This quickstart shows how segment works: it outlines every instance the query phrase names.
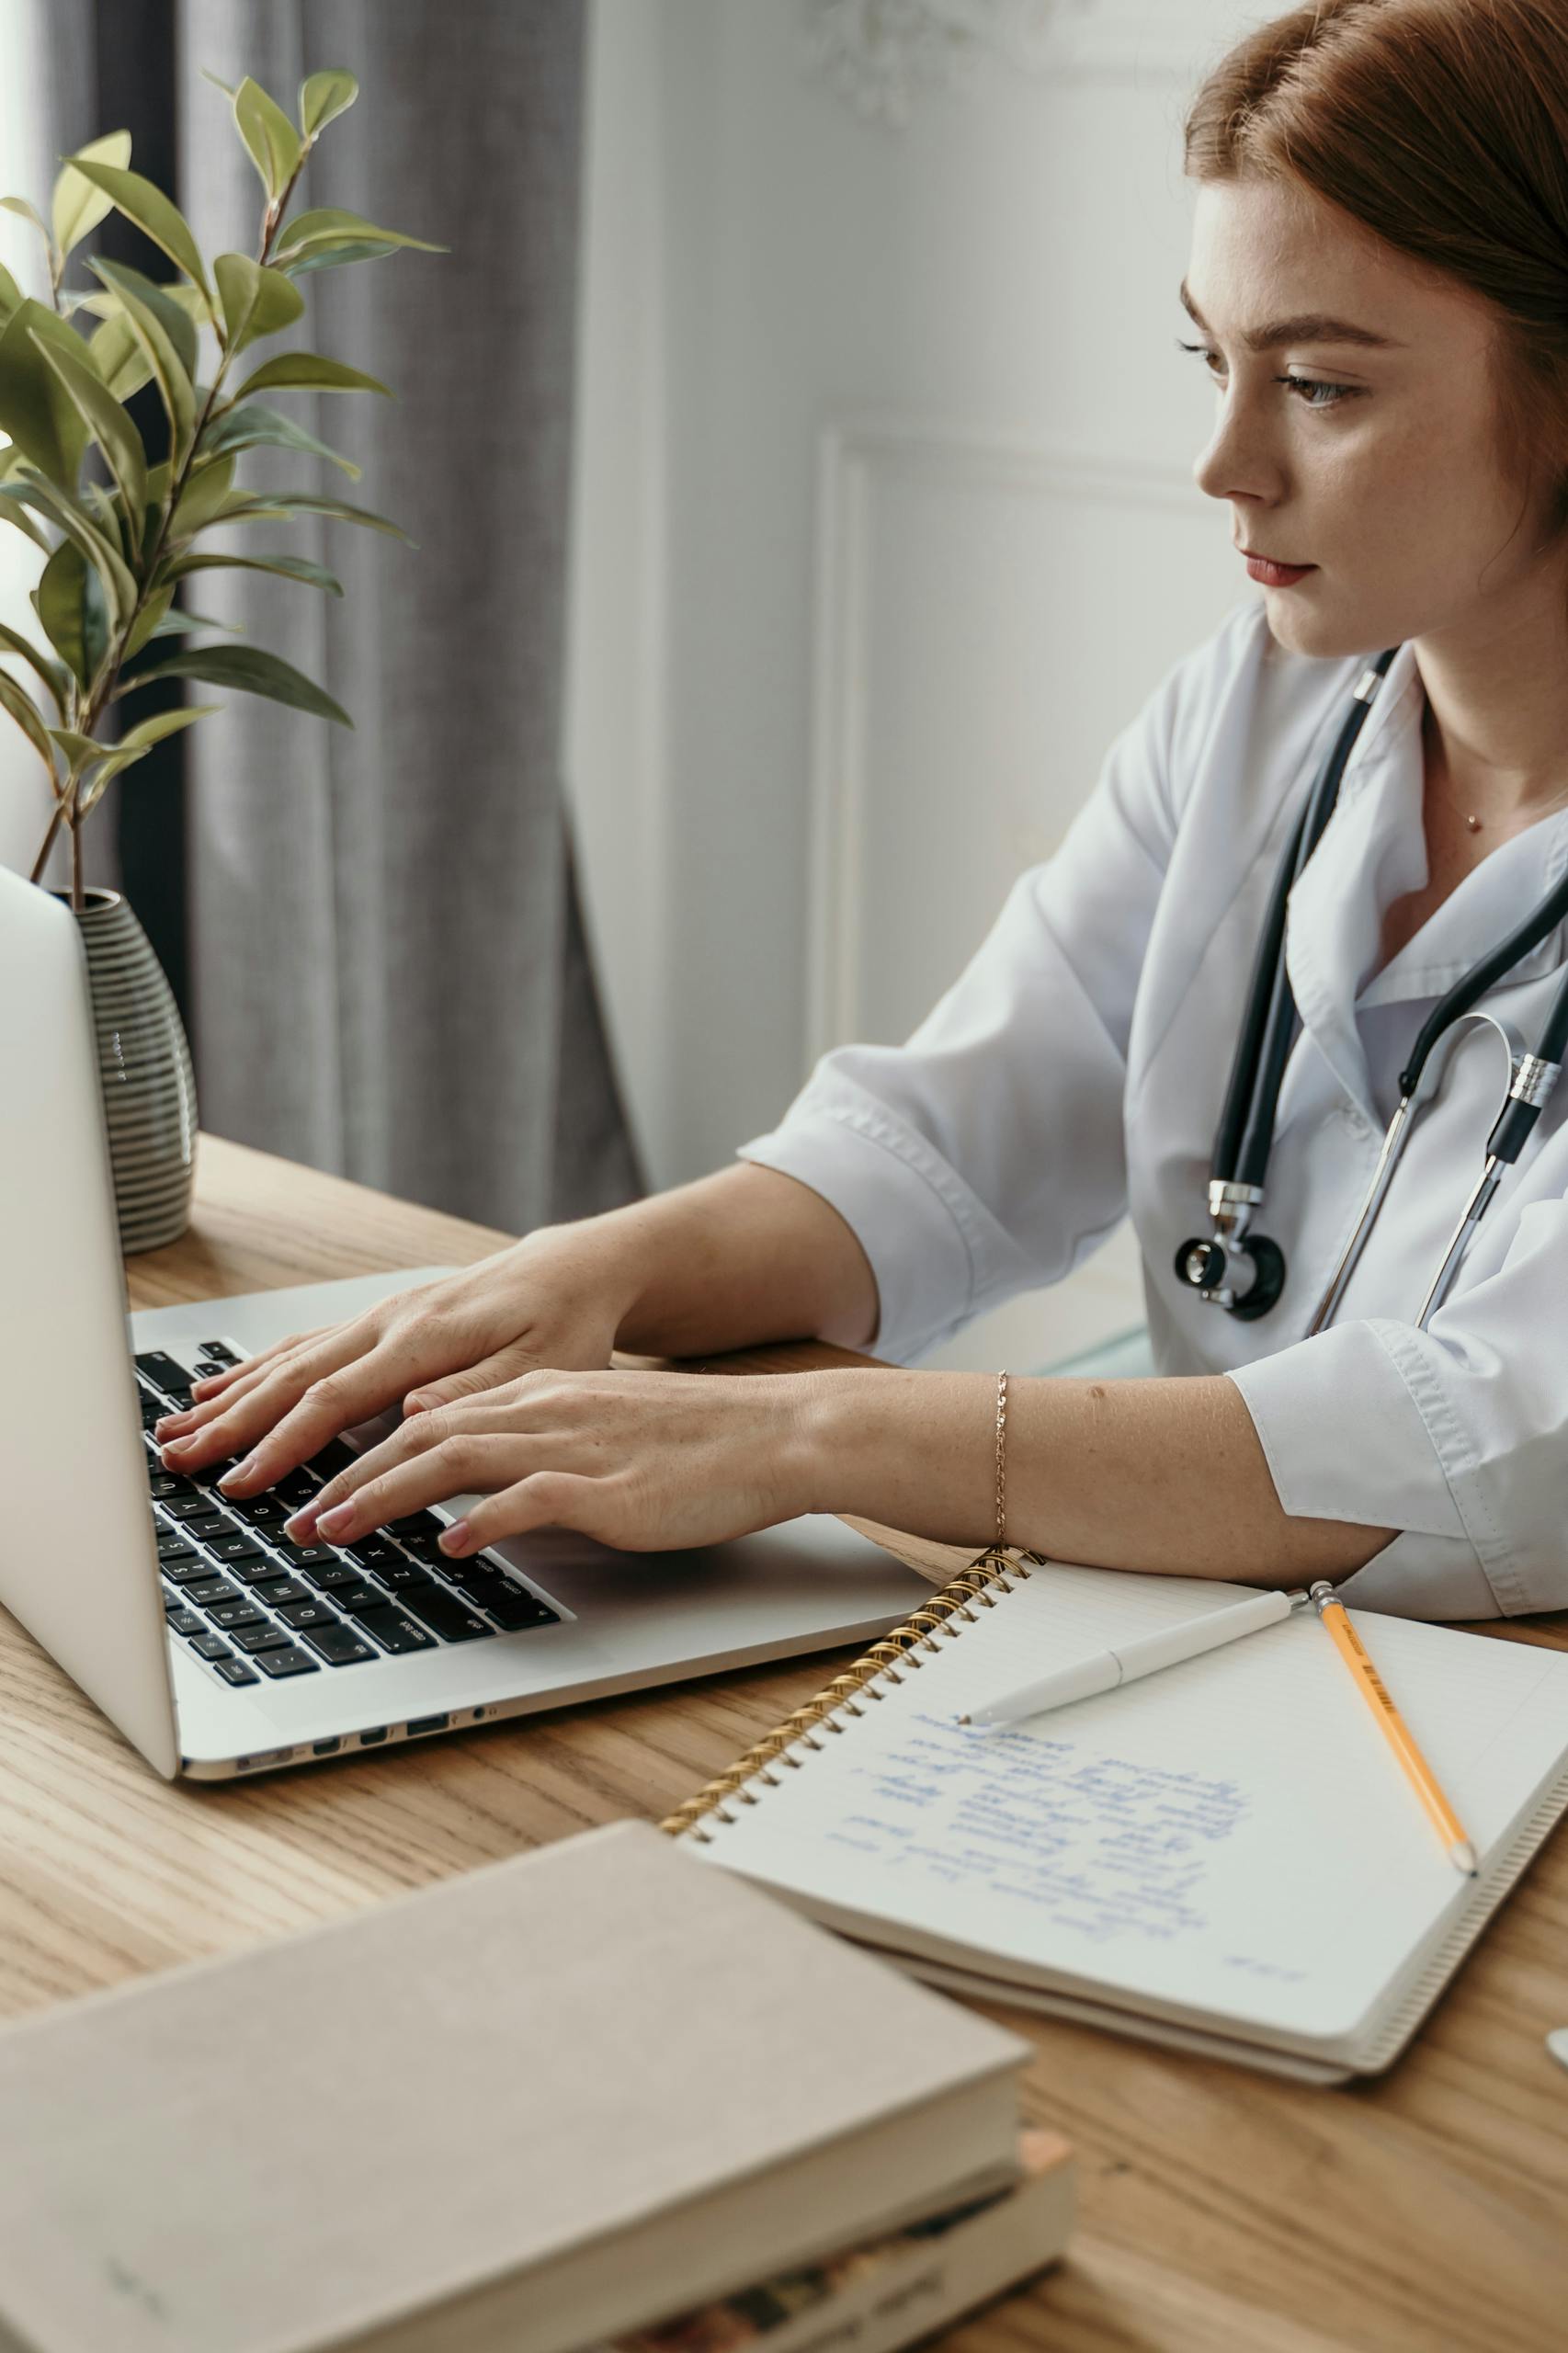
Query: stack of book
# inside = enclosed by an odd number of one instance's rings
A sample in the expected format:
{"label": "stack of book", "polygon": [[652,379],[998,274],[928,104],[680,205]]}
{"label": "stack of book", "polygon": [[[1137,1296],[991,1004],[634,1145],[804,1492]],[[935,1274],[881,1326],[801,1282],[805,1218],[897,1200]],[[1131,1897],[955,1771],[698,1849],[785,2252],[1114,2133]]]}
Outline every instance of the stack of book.
{"label": "stack of book", "polygon": [[1052,2135],[1019,2136],[1018,2078],[1032,2046],[889,1969],[644,1824],[618,1823],[303,1936],[87,1998],[0,2032],[0,2344],[53,2353],[562,2353],[606,2344],[667,2353],[756,2342],[772,2353],[826,2344],[846,2320],[866,2353],[920,2336],[1060,2254],[1067,2227],[1072,2159]]}

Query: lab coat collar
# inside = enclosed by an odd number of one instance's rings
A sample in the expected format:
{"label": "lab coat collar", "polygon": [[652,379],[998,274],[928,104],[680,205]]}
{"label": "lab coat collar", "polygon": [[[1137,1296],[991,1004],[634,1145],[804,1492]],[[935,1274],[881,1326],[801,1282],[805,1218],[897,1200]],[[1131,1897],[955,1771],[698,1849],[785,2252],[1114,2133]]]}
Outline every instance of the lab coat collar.
{"label": "lab coat collar", "polygon": [[[1383,914],[1392,900],[1424,885],[1429,872],[1423,821],[1424,758],[1421,722],[1426,699],[1411,644],[1397,652],[1346,769],[1335,813],[1311,863],[1291,894],[1287,928],[1287,965],[1302,1021],[1350,1096],[1369,1117],[1375,1112],[1357,1017],[1361,1009],[1407,1000],[1438,998],[1495,945],[1568,869],[1568,810],[1553,813],[1494,850],[1467,876],[1410,942],[1381,971],[1377,970]],[[1561,926],[1515,967],[1506,986],[1556,969],[1565,955]]]}

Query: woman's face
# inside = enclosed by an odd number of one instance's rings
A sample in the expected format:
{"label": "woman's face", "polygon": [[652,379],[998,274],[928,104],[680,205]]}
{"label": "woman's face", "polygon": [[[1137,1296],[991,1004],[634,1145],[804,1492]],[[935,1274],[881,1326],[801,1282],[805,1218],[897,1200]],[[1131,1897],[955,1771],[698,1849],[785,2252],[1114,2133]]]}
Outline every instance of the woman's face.
{"label": "woman's face", "polygon": [[1218,393],[1214,433],[1193,469],[1199,488],[1231,505],[1233,542],[1277,561],[1312,567],[1294,585],[1263,587],[1272,635],[1293,652],[1331,657],[1420,638],[1492,636],[1551,597],[1561,613],[1568,553],[1562,542],[1543,553],[1545,498],[1507,479],[1495,440],[1494,397],[1488,357],[1496,315],[1482,297],[1415,265],[1305,188],[1246,179],[1199,185],[1185,294]]}

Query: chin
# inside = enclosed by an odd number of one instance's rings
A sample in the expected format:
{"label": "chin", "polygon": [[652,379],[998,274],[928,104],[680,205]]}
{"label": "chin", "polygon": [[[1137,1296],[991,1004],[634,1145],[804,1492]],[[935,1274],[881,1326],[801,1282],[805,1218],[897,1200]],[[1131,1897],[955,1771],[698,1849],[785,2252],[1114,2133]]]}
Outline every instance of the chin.
{"label": "chin", "polygon": [[1310,658],[1328,660],[1347,658],[1396,642],[1350,617],[1325,608],[1315,609],[1301,597],[1301,584],[1296,587],[1264,591],[1266,619],[1271,636],[1283,650]]}

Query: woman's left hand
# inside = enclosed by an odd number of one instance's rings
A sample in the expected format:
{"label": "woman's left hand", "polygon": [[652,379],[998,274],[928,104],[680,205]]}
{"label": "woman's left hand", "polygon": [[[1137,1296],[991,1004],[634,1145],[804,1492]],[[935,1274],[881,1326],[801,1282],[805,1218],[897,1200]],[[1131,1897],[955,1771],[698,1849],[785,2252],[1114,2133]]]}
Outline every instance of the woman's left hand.
{"label": "woman's left hand", "polygon": [[463,1493],[483,1496],[441,1540],[441,1550],[455,1555],[477,1551],[504,1538],[547,1526],[574,1529],[620,1550],[662,1550],[719,1541],[812,1510],[812,1375],[743,1376],[611,1370],[585,1371],[538,1370],[461,1401],[410,1416],[402,1428],[332,1479],[286,1526],[290,1540],[347,1544],[393,1519]]}

